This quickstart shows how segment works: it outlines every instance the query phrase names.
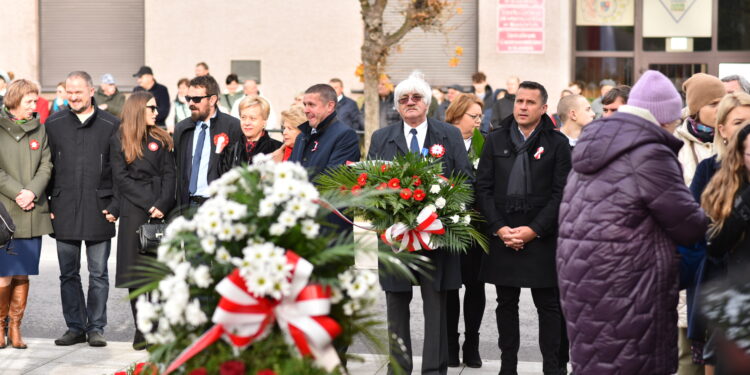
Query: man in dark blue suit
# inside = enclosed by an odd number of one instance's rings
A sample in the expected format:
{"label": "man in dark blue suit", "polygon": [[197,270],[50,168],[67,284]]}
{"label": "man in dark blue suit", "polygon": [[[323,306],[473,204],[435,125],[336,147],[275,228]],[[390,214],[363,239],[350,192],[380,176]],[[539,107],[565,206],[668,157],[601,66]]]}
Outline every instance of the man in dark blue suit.
{"label": "man in dark blue suit", "polygon": [[336,111],[338,115],[338,119],[356,131],[357,130],[364,130],[364,127],[362,115],[356,102],[350,98],[345,96],[343,92],[344,90],[343,81],[338,78],[332,78],[329,83],[336,93],[337,97]]}
{"label": "man in dark blue suit", "polygon": [[[394,96],[397,108],[403,121],[378,130],[373,134],[368,156],[368,160],[391,160],[396,156],[411,152],[419,153],[422,149],[437,144],[444,146],[447,153],[441,158],[444,176],[463,174],[471,178],[473,174],[461,133],[456,127],[426,116],[431,99],[431,88],[417,71],[396,87]],[[460,258],[443,249],[436,249],[431,251],[420,251],[421,255],[429,258],[434,268],[424,274],[416,272],[412,274],[420,286],[424,307],[425,333],[421,374],[446,374],[448,358],[447,335],[447,291],[461,288]],[[388,328],[391,357],[395,359],[406,374],[411,374],[413,365],[410,332],[410,315],[409,306],[413,293],[413,284],[403,276],[381,273],[380,282],[386,294]],[[394,368],[389,364],[388,374],[394,374]]]}
{"label": "man in dark blue suit", "polygon": [[304,111],[308,121],[298,126],[301,133],[297,138],[289,161],[298,162],[309,171],[311,180],[327,169],[344,164],[348,161],[356,162],[360,160],[359,142],[355,131],[338,120],[336,111],[337,95],[333,88],[326,84],[316,84],[307,89],[303,98]]}

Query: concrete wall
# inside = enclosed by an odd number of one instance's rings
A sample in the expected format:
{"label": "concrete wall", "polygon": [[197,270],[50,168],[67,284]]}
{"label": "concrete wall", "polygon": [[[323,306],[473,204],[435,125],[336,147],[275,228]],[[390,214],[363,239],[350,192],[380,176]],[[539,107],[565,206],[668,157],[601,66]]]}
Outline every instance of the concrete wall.
{"label": "concrete wall", "polygon": [[180,77],[193,77],[196,62],[205,61],[223,89],[225,76],[230,73],[230,60],[261,60],[261,93],[272,102],[276,112],[286,109],[292,102],[295,94],[316,83],[327,82],[330,78],[337,77],[343,80],[346,90],[363,88],[354,73],[359,62],[363,30],[358,1],[349,0],[326,0],[324,7],[321,2],[305,0],[266,1],[262,0],[220,0],[209,2],[202,0],[159,1],[146,0],[146,27],[145,54],[146,64],[153,67],[156,79],[168,87],[172,96],[176,93],[176,83]]}
{"label": "concrete wall", "polygon": [[0,53],[0,69],[13,72],[17,78],[24,78],[38,80],[39,74],[38,64],[39,58],[39,52],[38,1],[0,0],[0,6],[2,17],[0,24],[0,45],[2,49]]}
{"label": "concrete wall", "polygon": [[519,76],[523,80],[537,81],[545,86],[549,94],[549,114],[556,112],[556,107],[561,90],[566,88],[571,79],[570,75],[572,63],[571,52],[573,45],[571,34],[570,1],[545,0],[545,18],[544,53],[538,54],[520,54],[498,53],[496,48],[497,40],[497,0],[479,0],[478,70],[485,72],[493,88],[504,88],[508,77],[514,75]]}

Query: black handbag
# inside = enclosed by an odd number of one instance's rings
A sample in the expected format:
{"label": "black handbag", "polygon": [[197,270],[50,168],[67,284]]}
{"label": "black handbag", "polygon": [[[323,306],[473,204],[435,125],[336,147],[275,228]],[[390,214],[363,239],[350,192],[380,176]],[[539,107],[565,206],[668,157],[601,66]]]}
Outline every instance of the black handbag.
{"label": "black handbag", "polygon": [[10,255],[16,255],[11,250],[10,243],[13,238],[16,228],[14,223],[9,213],[2,203],[0,203],[0,249],[5,249]]}
{"label": "black handbag", "polygon": [[156,257],[157,253],[157,250],[165,231],[167,224],[165,220],[161,219],[149,219],[146,223],[142,224],[137,230],[139,241],[138,245],[140,254]]}

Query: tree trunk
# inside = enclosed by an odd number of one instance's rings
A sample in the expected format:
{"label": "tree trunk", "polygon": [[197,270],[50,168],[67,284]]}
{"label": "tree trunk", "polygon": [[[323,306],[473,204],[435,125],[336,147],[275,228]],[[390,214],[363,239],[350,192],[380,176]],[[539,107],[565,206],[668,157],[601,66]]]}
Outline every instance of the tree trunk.
{"label": "tree trunk", "polygon": [[364,63],[364,100],[365,112],[364,116],[365,130],[365,135],[364,139],[365,143],[365,153],[369,150],[371,138],[372,134],[380,127],[380,118],[379,114],[380,110],[379,106],[380,104],[377,90],[379,79],[377,64],[372,64]]}

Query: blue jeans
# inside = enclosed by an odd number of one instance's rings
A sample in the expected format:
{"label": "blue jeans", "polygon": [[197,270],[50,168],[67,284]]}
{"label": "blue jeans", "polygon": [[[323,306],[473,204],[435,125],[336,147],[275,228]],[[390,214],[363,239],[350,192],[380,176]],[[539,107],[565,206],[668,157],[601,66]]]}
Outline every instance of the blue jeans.
{"label": "blue jeans", "polygon": [[84,299],[80,275],[81,249],[82,241],[57,240],[57,252],[60,269],[61,295],[64,319],[69,330],[76,333],[97,331],[102,334],[107,322],[106,309],[109,287],[108,271],[107,262],[110,254],[111,240],[95,242],[86,240],[86,251],[89,275],[88,299]]}

